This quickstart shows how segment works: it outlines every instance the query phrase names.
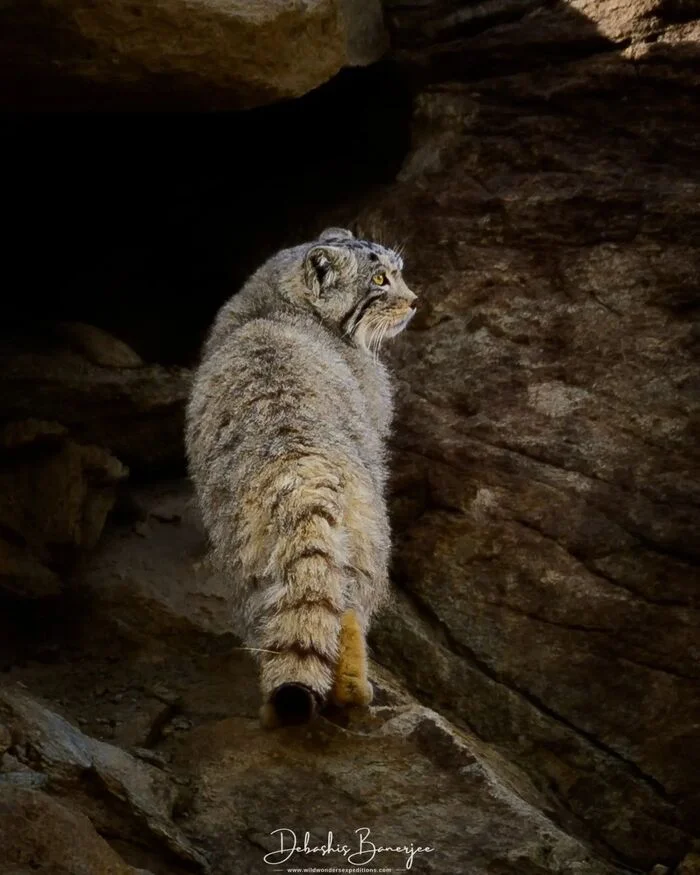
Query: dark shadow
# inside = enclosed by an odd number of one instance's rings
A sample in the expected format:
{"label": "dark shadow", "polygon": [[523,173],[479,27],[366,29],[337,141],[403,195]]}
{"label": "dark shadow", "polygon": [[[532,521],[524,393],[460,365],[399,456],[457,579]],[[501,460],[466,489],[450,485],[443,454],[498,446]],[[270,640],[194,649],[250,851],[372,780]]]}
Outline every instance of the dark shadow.
{"label": "dark shadow", "polygon": [[318,232],[318,216],[395,177],[410,144],[411,93],[392,63],[344,71],[331,82],[300,99],[245,112],[212,114],[66,113],[8,115],[3,118],[5,165],[11,169],[4,182],[3,201],[10,228],[5,244],[5,274],[14,277],[3,321],[3,331],[56,319],[89,321],[133,344],[147,359],[168,362],[191,360],[217,308],[261,261],[284,244],[295,243]]}

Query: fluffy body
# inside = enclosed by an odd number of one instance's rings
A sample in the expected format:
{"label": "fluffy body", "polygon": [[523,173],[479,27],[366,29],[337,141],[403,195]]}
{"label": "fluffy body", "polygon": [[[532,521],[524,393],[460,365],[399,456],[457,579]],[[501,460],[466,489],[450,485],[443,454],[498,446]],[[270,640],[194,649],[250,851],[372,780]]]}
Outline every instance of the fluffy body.
{"label": "fluffy body", "polygon": [[[358,704],[368,702],[364,640],[371,617],[387,597],[390,532],[385,502],[387,470],[386,443],[392,416],[392,394],[387,370],[376,354],[383,338],[399,333],[413,315],[416,297],[401,279],[402,260],[394,251],[356,238],[342,229],[328,229],[318,240],[282,251],[266,262],[220,310],[205,345],[188,406],[186,440],[189,465],[211,546],[211,559],[230,580],[239,634],[258,655],[263,702],[269,702],[279,688],[291,684],[310,690],[320,705],[333,689],[346,689]],[[341,626],[350,644],[341,647]],[[335,682],[343,677],[355,678],[352,684]]]}

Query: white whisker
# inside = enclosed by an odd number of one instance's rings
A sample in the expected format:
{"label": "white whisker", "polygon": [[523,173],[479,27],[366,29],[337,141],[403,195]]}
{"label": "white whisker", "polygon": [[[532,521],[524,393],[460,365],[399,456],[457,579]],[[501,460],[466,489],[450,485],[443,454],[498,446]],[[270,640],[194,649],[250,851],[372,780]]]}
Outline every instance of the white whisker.
{"label": "white whisker", "polygon": [[370,349],[372,353],[374,361],[376,361],[378,357],[378,344],[380,335],[381,327],[381,323],[377,322],[373,329],[370,340]]}

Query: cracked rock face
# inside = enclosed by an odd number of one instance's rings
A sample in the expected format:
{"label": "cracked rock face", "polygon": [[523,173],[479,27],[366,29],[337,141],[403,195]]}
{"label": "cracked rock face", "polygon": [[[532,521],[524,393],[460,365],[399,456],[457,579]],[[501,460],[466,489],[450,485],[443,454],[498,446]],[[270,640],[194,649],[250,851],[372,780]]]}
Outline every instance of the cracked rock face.
{"label": "cracked rock face", "polygon": [[[395,577],[400,597],[374,634],[375,657],[401,673],[412,689],[514,763],[542,806],[575,833],[590,837],[602,852],[648,869],[661,858],[679,859],[700,836],[700,605],[697,586],[700,551],[698,304],[700,193],[700,138],[695,101],[699,27],[667,24],[646,43],[651,18],[639,16],[637,38],[628,20],[626,50],[606,42],[603,52],[535,72],[426,87],[417,100],[414,144],[398,183],[360,217],[362,228],[383,230],[406,243],[407,278],[422,296],[423,308],[390,356],[399,378],[399,415],[394,438]],[[496,29],[472,40],[475,49],[503,33]],[[579,16],[591,36],[605,30]]]}

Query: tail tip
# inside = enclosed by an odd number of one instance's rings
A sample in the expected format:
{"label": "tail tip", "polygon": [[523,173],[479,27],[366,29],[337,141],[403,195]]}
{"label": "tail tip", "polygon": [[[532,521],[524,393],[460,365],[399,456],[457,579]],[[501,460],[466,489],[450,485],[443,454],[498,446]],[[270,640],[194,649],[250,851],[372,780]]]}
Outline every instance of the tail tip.
{"label": "tail tip", "polygon": [[320,704],[318,697],[309,687],[298,683],[285,683],[274,690],[267,703],[261,710],[261,719],[265,728],[274,728],[284,726],[305,724],[311,722],[317,714]]}

